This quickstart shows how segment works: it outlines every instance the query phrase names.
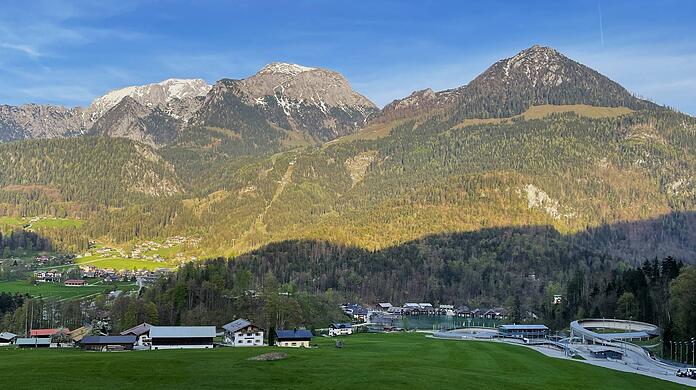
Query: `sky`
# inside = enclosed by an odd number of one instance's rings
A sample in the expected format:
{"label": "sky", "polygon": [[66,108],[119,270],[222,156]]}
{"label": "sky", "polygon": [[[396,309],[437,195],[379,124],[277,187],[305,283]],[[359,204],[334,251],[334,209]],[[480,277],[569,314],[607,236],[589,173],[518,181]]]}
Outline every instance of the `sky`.
{"label": "sky", "polygon": [[278,61],[332,69],[344,73],[354,88],[380,106],[424,88],[439,90],[465,85],[497,60],[509,57],[534,44],[550,46],[616,81],[635,94],[696,116],[696,1],[648,1],[644,0],[622,1],[468,1],[388,0],[318,1],[306,0],[284,1],[168,1],[106,0],[95,1],[45,0],[20,1],[0,0],[0,104],[36,103],[86,106],[94,98],[120,87],[156,82],[169,78],[202,78],[211,83],[222,78],[245,78],[268,63]]}

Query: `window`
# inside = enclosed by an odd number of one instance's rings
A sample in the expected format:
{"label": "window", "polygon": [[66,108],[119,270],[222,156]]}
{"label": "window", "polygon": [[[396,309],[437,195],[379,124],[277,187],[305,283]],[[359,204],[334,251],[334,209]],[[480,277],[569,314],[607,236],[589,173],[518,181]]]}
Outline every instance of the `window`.
{"label": "window", "polygon": [[247,344],[251,344],[252,342],[252,340],[247,340]]}

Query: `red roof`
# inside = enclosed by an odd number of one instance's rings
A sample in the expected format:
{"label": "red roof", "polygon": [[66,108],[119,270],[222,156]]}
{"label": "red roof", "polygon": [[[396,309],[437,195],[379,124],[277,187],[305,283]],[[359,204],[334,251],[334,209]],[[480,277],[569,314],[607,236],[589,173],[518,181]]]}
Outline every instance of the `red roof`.
{"label": "red roof", "polygon": [[30,333],[31,337],[44,336],[51,336],[55,334],[56,334],[62,330],[63,332],[68,333],[69,329],[65,328],[61,328],[63,329],[32,329]]}
{"label": "red roof", "polygon": [[85,280],[73,279],[69,279],[65,281],[64,284],[86,284],[86,282]]}

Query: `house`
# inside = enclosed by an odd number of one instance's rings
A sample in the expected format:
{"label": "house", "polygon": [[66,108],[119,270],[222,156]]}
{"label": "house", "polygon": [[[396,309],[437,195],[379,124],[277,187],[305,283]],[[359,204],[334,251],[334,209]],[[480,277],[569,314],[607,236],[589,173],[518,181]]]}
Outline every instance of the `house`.
{"label": "house", "polygon": [[151,340],[149,336],[152,325],[147,323],[143,323],[131,328],[121,332],[120,335],[125,336],[135,336],[137,339],[136,345],[141,346],[151,346]]}
{"label": "house", "polygon": [[544,338],[548,336],[549,332],[549,328],[544,325],[537,325],[531,324],[529,325],[502,325],[498,327],[498,331],[499,335],[503,337],[524,338]]}
{"label": "house", "polygon": [[30,332],[30,336],[33,337],[47,337],[49,338],[54,335],[62,332],[67,334],[71,331],[67,328],[60,328],[58,329],[32,329]]}
{"label": "house", "polygon": [[36,282],[44,283],[53,282],[59,282],[62,277],[62,273],[61,273],[56,270],[52,270],[48,271],[38,271],[34,272],[34,275]]}
{"label": "house", "polygon": [[84,350],[100,351],[119,350],[132,350],[137,340],[136,336],[130,335],[124,336],[118,335],[120,336],[86,336],[81,340],[80,344]]}
{"label": "house", "polygon": [[76,279],[69,279],[64,282],[65,287],[66,286],[86,286],[87,284],[88,283],[84,280]]}
{"label": "house", "polygon": [[357,304],[345,304],[341,306],[344,313],[352,317],[357,320],[362,322],[366,321],[369,313],[367,309]]}
{"label": "house", "polygon": [[419,303],[420,308],[420,312],[423,314],[432,315],[432,314],[436,314],[436,311],[434,307],[431,303]]}
{"label": "house", "polygon": [[446,305],[441,304],[438,308],[438,313],[442,315],[446,315],[451,316],[455,315],[454,305]]}
{"label": "house", "polygon": [[9,345],[13,343],[17,337],[17,335],[9,332],[3,332],[1,333],[0,334],[0,346],[5,346]]}
{"label": "house", "polygon": [[391,303],[378,303],[377,305],[377,309],[379,310],[388,312],[392,305]]}
{"label": "house", "polygon": [[404,308],[402,307],[391,306],[387,311],[389,314],[393,314],[396,315],[404,313]]}
{"label": "house", "polygon": [[15,341],[15,345],[19,348],[49,348],[51,345],[51,339],[48,337],[43,337],[39,338],[35,337],[29,338],[17,338]]}
{"label": "house", "polygon": [[329,336],[334,337],[332,336],[349,335],[353,333],[353,329],[352,324],[348,323],[332,323],[329,327]]}
{"label": "house", "polygon": [[505,308],[499,307],[487,311],[485,317],[487,318],[499,320],[503,319],[507,317],[507,311]]}
{"label": "house", "polygon": [[276,344],[280,347],[302,347],[309,348],[311,340],[313,336],[312,332],[308,330],[276,330]]}
{"label": "house", "polygon": [[461,317],[470,318],[471,316],[471,311],[469,307],[465,305],[461,306],[455,311],[455,312],[457,316]]}
{"label": "house", "polygon": [[151,326],[149,333],[151,344],[151,348],[155,350],[160,349],[176,349],[213,348],[213,340],[216,335],[216,330],[214,326]]}
{"label": "house", "polygon": [[263,346],[264,330],[245,319],[238,319],[223,326],[224,332],[224,343],[234,346]]}
{"label": "house", "polygon": [[473,310],[472,310],[470,314],[471,314],[471,318],[484,318],[484,313],[489,310],[485,309],[481,309],[477,308]]}

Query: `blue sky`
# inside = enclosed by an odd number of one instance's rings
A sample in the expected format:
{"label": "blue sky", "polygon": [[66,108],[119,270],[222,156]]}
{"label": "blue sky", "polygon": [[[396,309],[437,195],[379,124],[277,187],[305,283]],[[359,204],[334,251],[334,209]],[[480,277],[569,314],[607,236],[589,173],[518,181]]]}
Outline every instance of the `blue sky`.
{"label": "blue sky", "polygon": [[96,97],[118,87],[155,82],[168,78],[203,78],[211,83],[223,77],[242,78],[252,74],[268,62],[279,61],[329,68],[342,72],[357,90],[381,106],[421,88],[446,89],[465,84],[491,64],[536,43],[550,46],[614,79],[636,94],[696,115],[696,2],[692,1],[493,1],[304,1],[141,1],[127,0],[75,1],[64,0],[20,2],[1,0],[0,25],[0,104],[46,103],[83,106]]}

